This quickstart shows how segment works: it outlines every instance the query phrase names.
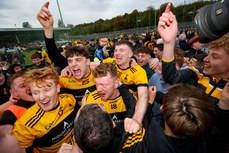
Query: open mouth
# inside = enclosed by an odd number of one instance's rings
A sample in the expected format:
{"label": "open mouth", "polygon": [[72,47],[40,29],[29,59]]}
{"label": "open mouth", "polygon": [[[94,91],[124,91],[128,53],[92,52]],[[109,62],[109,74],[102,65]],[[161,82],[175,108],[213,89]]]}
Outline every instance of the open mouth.
{"label": "open mouth", "polygon": [[78,76],[79,75],[81,74],[81,70],[79,69],[75,70],[73,70],[74,74]]}
{"label": "open mouth", "polygon": [[105,95],[105,93],[99,93],[100,97],[104,97]]}
{"label": "open mouth", "polygon": [[41,102],[42,105],[46,107],[50,104],[50,101],[46,102]]}
{"label": "open mouth", "polygon": [[204,64],[204,68],[206,69],[210,68],[210,66],[206,64]]}

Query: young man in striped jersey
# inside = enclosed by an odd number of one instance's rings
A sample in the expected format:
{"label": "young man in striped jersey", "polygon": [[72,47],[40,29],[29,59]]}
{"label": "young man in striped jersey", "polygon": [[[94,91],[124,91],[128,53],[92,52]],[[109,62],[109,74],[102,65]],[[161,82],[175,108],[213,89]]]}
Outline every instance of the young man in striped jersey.
{"label": "young man in striped jersey", "polygon": [[36,104],[29,108],[20,119],[15,122],[14,126],[13,135],[16,136],[19,141],[21,147],[25,149],[31,148],[34,153],[42,152],[43,153],[56,153],[64,142],[72,144],[73,140],[72,136],[73,132],[74,120],[78,109],[75,98],[69,94],[58,94],[60,90],[59,80],[59,76],[57,72],[54,68],[50,67],[46,67],[40,69],[32,70],[28,71],[24,76],[25,81],[25,85],[31,90],[32,96]]}
{"label": "young man in striped jersey", "polygon": [[94,102],[100,105],[109,113],[116,126],[115,125],[114,134],[114,144],[112,149],[113,153],[118,151],[114,151],[119,148],[122,137],[124,132],[133,124],[129,124],[130,122],[134,122],[140,126],[140,123],[136,120],[132,118],[135,112],[136,100],[133,94],[123,85],[122,84],[120,88],[119,86],[120,82],[118,79],[118,75],[117,70],[114,64],[110,63],[102,63],[96,67],[92,72],[94,77],[94,79],[96,86],[96,90],[90,93],[87,98],[86,100],[86,104],[90,103],[94,103]]}
{"label": "young man in striped jersey", "polygon": [[61,93],[68,93],[73,94],[79,104],[81,105],[81,101],[84,95],[96,89],[93,77],[91,73],[90,64],[90,55],[86,47],[82,44],[76,44],[76,46],[68,47],[66,53],[65,52],[66,57],[62,56],[60,52],[59,52],[55,43],[53,29],[53,17],[49,10],[49,2],[46,2],[42,7],[40,11],[37,15],[37,18],[43,27],[44,29],[45,41],[48,54],[53,63],[62,69],[68,66],[71,74],[73,76],[69,77],[60,77]]}

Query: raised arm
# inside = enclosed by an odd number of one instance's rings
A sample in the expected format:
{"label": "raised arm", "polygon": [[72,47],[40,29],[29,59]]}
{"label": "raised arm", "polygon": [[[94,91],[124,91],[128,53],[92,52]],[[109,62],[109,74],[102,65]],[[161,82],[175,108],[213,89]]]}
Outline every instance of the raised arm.
{"label": "raised arm", "polygon": [[56,45],[55,43],[53,31],[53,17],[48,8],[49,6],[49,2],[46,2],[42,7],[39,13],[37,14],[37,18],[40,23],[43,27],[44,29],[45,41],[48,54],[53,63],[58,66],[62,69],[66,67],[68,65],[67,60],[66,58],[62,56],[58,50]]}
{"label": "raised arm", "polygon": [[37,15],[37,18],[40,23],[43,27],[44,29],[44,33],[46,38],[53,38],[53,17],[48,8],[49,6],[49,2],[46,2],[42,7],[40,11]]}
{"label": "raised arm", "polygon": [[194,84],[197,80],[198,79],[195,72],[190,69],[187,69],[179,71],[176,70],[176,64],[174,58],[174,48],[177,34],[178,30],[178,26],[177,21],[175,16],[171,11],[171,3],[168,3],[164,12],[159,19],[158,25],[158,29],[159,33],[163,40],[164,46],[162,61],[162,73],[164,81],[170,84],[180,83],[178,82]]}
{"label": "raised arm", "polygon": [[167,5],[165,11],[159,19],[158,26],[158,31],[160,35],[163,40],[164,46],[163,55],[163,59],[167,61],[168,60],[172,60],[174,57],[174,47],[178,30],[178,26],[177,21],[175,16],[171,11],[171,3],[167,3],[169,4]]}

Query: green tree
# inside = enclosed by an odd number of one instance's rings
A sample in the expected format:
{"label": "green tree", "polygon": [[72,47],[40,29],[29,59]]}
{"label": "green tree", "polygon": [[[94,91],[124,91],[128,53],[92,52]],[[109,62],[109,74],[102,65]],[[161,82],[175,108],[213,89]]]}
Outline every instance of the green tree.
{"label": "green tree", "polygon": [[60,19],[59,19],[57,24],[58,26],[58,28],[62,28],[65,27],[65,26],[62,20]]}
{"label": "green tree", "polygon": [[32,26],[28,23],[30,22],[23,22],[22,25],[23,28],[32,28]]}

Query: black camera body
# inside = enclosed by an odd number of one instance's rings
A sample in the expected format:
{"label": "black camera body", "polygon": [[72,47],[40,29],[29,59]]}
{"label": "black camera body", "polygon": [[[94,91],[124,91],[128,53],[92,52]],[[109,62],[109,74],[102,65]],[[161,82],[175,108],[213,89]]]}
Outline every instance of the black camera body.
{"label": "black camera body", "polygon": [[229,0],[222,0],[213,4],[204,6],[205,7],[200,8],[194,19],[194,23],[196,27],[199,32],[200,36],[199,38],[199,42],[203,43],[207,43],[211,41],[215,40],[219,38],[228,32],[229,32]]}

